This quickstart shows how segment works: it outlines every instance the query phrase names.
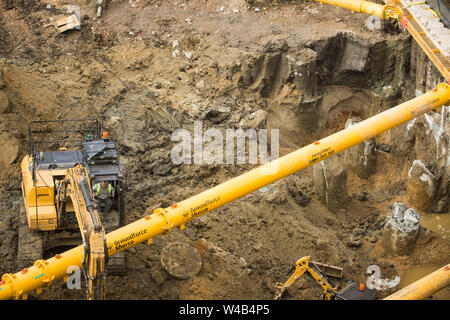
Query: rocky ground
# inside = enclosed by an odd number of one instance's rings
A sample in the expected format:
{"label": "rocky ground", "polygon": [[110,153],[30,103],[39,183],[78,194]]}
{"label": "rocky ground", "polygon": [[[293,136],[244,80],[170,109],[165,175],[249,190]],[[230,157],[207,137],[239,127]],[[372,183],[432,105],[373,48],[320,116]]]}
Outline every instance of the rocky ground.
{"label": "rocky ground", "polygon": [[[280,156],[343,128],[349,117],[366,118],[414,97],[417,90],[416,76],[421,69],[413,60],[417,50],[408,34],[394,28],[369,30],[366,26],[367,16],[307,1],[284,2],[231,0],[153,1],[109,1],[104,18],[95,18],[94,1],[13,1],[1,0],[0,21],[0,142],[4,152],[0,156],[0,273],[16,272],[18,213],[21,200],[19,162],[28,151],[27,124],[33,120],[99,117],[118,145],[130,190],[127,195],[127,223],[137,220],[158,207],[167,207],[250,169],[255,165],[174,165],[170,158],[172,132],[180,127],[193,131],[193,121],[202,121],[203,129],[269,128],[279,130]],[[348,170],[344,189],[348,196],[342,208],[331,208],[322,202],[313,178],[313,168],[308,168],[190,222],[183,231],[176,230],[165,236],[156,237],[152,245],[140,244],[126,251],[129,269],[126,276],[107,278],[108,299],[272,299],[276,282],[285,281],[285,273],[298,258],[309,255],[314,260],[344,267],[344,278],[365,282],[368,265],[379,265],[382,277],[391,279],[416,265],[443,265],[449,262],[448,236],[422,227],[415,248],[407,255],[395,256],[384,249],[381,239],[386,215],[395,201],[408,203],[407,184],[408,172],[414,160],[421,159],[438,176],[441,204],[448,179],[437,164],[441,158],[430,122],[422,117],[415,122],[403,125],[375,139],[375,172],[362,179],[354,170]],[[202,266],[198,275],[182,280],[170,276],[162,266],[160,256],[166,245],[176,240],[196,246],[202,258]],[[64,12],[64,4],[80,5],[82,20],[81,29],[59,34],[50,23],[51,17]],[[286,292],[284,299],[321,299],[321,288],[307,278],[302,278]],[[61,281],[43,292],[40,299],[84,299],[84,290],[68,290]],[[381,298],[397,290],[399,286],[377,293]],[[448,216],[448,205],[441,207],[441,216]]]}

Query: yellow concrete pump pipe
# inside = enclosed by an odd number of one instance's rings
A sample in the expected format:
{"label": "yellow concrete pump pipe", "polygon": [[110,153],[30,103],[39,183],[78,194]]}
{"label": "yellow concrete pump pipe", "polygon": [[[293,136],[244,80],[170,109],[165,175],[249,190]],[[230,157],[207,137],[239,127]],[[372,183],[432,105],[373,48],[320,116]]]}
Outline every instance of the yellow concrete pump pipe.
{"label": "yellow concrete pump pipe", "polygon": [[383,300],[421,300],[426,298],[446,287],[450,285],[450,264],[447,265],[437,270],[400,290],[385,298]]}
{"label": "yellow concrete pump pipe", "polygon": [[[449,84],[441,83],[433,90],[336,133],[241,175],[179,203],[175,203],[171,207],[155,209],[152,214],[107,234],[106,239],[109,256],[145,241],[150,241],[154,236],[166,233],[175,227],[183,229],[186,222],[198,217],[287,176],[303,169],[379,134],[432,110],[438,110],[440,106],[450,104],[450,88]],[[0,299],[25,298],[27,293],[33,290],[40,291],[43,286],[50,285],[53,280],[67,277],[66,269],[72,265],[81,266],[85,249],[81,245],[47,260],[39,260],[31,267],[15,274],[4,274],[0,286]]]}
{"label": "yellow concrete pump pipe", "polygon": [[383,5],[367,1],[361,0],[314,0],[321,3],[325,3],[331,5],[347,9],[353,11],[353,12],[364,13],[377,16],[383,19],[387,19],[391,17],[395,17],[395,14],[398,14],[398,11],[395,11],[391,6],[387,5]]}

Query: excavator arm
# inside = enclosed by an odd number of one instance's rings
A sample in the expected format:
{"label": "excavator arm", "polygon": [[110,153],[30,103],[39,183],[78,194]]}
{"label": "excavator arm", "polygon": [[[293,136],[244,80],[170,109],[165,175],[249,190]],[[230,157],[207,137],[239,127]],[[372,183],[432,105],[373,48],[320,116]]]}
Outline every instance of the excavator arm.
{"label": "excavator arm", "polygon": [[66,196],[71,198],[82,237],[85,254],[82,265],[87,281],[87,296],[89,300],[96,299],[105,299],[104,283],[105,275],[105,267],[107,254],[105,242],[105,231],[101,223],[96,206],[89,180],[86,168],[80,164],[72,168],[68,169],[64,182],[65,190],[63,191]]}
{"label": "excavator arm", "polygon": [[276,285],[276,292],[274,300],[278,300],[282,295],[286,289],[290,286],[306,272],[323,288],[324,292],[324,298],[327,300],[331,300],[337,293],[337,288],[332,286],[323,274],[313,268],[311,268],[309,264],[314,265],[309,256],[307,256],[300,259],[296,262],[295,266],[291,268],[287,273],[292,275],[288,279],[284,284],[280,283]]}

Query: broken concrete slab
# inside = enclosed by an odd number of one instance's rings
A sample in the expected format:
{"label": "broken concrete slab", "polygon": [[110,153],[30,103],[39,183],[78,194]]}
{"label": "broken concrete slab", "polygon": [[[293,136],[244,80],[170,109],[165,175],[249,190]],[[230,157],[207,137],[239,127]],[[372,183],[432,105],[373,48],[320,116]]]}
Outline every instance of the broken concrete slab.
{"label": "broken concrete slab", "polygon": [[420,214],[412,208],[408,208],[405,204],[398,202],[394,204],[392,212],[387,215],[382,237],[382,244],[386,251],[394,255],[407,255],[414,249],[420,229]]}
{"label": "broken concrete slab", "polygon": [[51,19],[52,23],[60,34],[61,33],[73,29],[80,29],[81,27],[81,23],[79,18],[74,14],[70,16],[63,16],[61,15],[54,17]]}

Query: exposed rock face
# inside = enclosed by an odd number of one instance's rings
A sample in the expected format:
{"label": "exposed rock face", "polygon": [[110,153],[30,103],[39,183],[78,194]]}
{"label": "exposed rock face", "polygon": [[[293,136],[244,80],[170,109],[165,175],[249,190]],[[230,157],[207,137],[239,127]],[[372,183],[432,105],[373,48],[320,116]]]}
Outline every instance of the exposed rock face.
{"label": "exposed rock face", "polygon": [[[0,90],[0,113],[5,113],[9,111],[9,101],[8,97],[4,91]],[[1,83],[0,86],[1,88]]]}
{"label": "exposed rock face", "polygon": [[350,39],[346,40],[342,60],[340,67],[340,71],[353,71],[362,72],[365,68],[368,61],[369,48],[357,42]]}
{"label": "exposed rock face", "polygon": [[[362,179],[367,179],[368,177],[376,172],[376,162],[375,139],[371,138],[347,150],[345,153],[348,166]],[[347,128],[359,122],[361,120],[358,118],[349,118],[344,126]]]}
{"label": "exposed rock face", "polygon": [[408,173],[407,188],[407,192],[410,205],[418,210],[428,212],[431,210],[432,204],[436,189],[436,181],[435,177],[426,167],[420,160],[415,160],[412,165]]}
{"label": "exposed rock face", "polygon": [[313,166],[313,175],[314,185],[319,194],[320,201],[332,212],[337,213],[339,209],[345,209],[348,203],[347,186],[347,167],[342,155],[339,154],[324,160],[318,163]]}
{"label": "exposed rock face", "polygon": [[[410,203],[417,210],[432,212],[448,212],[449,204],[449,177],[448,179],[450,159],[449,154],[450,128],[448,125],[450,116],[450,107],[442,106],[440,112],[430,112],[421,117],[413,119],[404,125],[392,130],[393,142],[393,153],[397,155],[406,156],[412,160],[416,159],[409,170],[407,191]],[[416,94],[421,94],[421,92],[416,92]]]}
{"label": "exposed rock face", "polygon": [[420,216],[418,212],[413,209],[409,208],[403,203],[395,203],[393,207],[392,213],[387,215],[382,237],[382,244],[386,251],[394,255],[407,255],[414,249],[420,228]]}

